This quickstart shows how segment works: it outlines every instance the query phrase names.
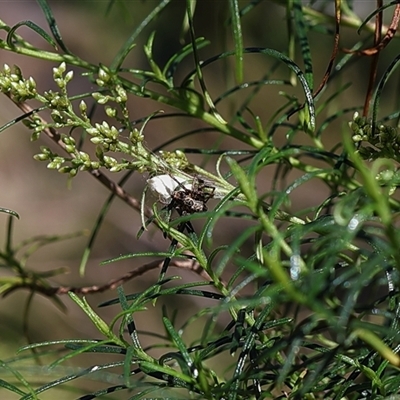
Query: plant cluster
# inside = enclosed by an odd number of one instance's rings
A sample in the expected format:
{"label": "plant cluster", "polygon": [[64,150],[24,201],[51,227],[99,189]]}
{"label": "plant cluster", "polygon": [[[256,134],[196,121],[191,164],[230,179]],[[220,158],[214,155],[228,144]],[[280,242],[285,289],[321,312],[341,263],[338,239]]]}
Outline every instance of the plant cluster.
{"label": "plant cluster", "polygon": [[[0,361],[0,369],[13,373],[14,379],[0,379],[0,391],[24,400],[38,398],[61,387],[70,391],[69,381],[88,378],[99,371],[118,374],[118,382],[81,395],[80,400],[100,398],[164,399],[394,399],[399,395],[400,307],[400,237],[397,220],[400,209],[398,197],[400,151],[398,130],[400,110],[378,120],[378,111],[385,105],[383,91],[400,60],[398,55],[377,81],[378,57],[396,37],[400,6],[396,1],[382,5],[379,0],[373,12],[363,22],[354,11],[355,2],[348,0],[305,5],[299,0],[268,2],[285,8],[289,41],[285,53],[266,47],[244,48],[243,18],[254,16],[263,2],[229,0],[226,26],[232,33],[234,47],[216,55],[207,53],[208,40],[196,36],[193,2],[187,0],[183,29],[191,39],[161,66],[157,64],[153,48],[158,36],[150,34],[143,50],[149,70],[126,66],[127,60],[144,28],[153,24],[173,0],[162,0],[132,33],[109,66],[92,64],[78,57],[65,44],[47,0],[37,0],[47,19],[52,36],[31,20],[11,26],[0,20],[0,30],[6,34],[0,41],[0,53],[12,52],[58,63],[52,74],[57,90],[38,91],[34,77],[26,77],[18,66],[4,65],[0,73],[0,92],[23,111],[22,116],[0,127],[0,132],[22,121],[36,143],[46,136],[54,142],[52,146],[41,145],[34,158],[71,179],[79,179],[78,171],[88,173],[109,189],[110,195],[95,222],[79,268],[82,275],[111,200],[118,197],[141,215],[138,239],[153,223],[171,243],[167,250],[116,254],[102,264],[143,257],[156,259],[99,287],[55,287],[50,279],[64,271],[37,272],[29,268],[29,256],[42,245],[69,237],[39,237],[15,246],[11,238],[18,210],[0,209],[9,216],[5,248],[0,252],[1,268],[9,273],[0,279],[0,294],[7,295],[22,288],[31,291],[29,303],[37,292],[60,305],[66,292],[95,326],[102,338],[51,340],[25,345],[14,359]],[[33,362],[51,354],[50,345],[63,351],[47,368],[51,369],[78,355],[103,354],[104,360],[36,387],[19,371],[18,362],[29,357]],[[145,331],[135,322],[138,314],[168,296],[208,299],[214,306],[201,308],[179,325],[174,311],[164,307],[161,315],[162,333]],[[177,135],[156,150],[146,146],[146,130],[159,118],[170,119],[184,115],[202,123],[204,127]],[[364,62],[373,58],[364,106],[355,103],[341,109],[339,101],[350,85],[339,87],[335,83],[349,79],[346,74],[352,64]],[[207,90],[206,67],[233,59],[236,83],[216,98]],[[314,63],[309,36],[317,32],[333,38],[332,53],[319,87],[314,87]],[[196,149],[178,147],[179,140],[210,130],[229,140],[241,151],[200,142]],[[257,110],[257,97],[264,87],[274,88],[278,84],[286,89],[278,94],[285,100],[268,118]],[[122,187],[134,172],[147,175],[149,189],[156,193],[152,207],[145,187],[140,200],[127,193]],[[130,99],[153,99],[158,105],[178,112],[155,112],[135,121],[130,110]],[[273,59],[271,70],[256,80],[246,79],[246,57],[251,55]],[[111,299],[99,306],[119,305],[113,321],[106,322],[88,299],[89,294],[108,290]],[[362,36],[352,49],[341,52],[340,39],[343,25],[374,33],[374,44],[370,45],[370,35]],[[139,293],[127,293],[123,283],[156,268],[160,271],[156,280]],[[41,51],[16,33],[22,25],[31,29],[54,47],[55,51]],[[309,205],[292,201],[314,185],[322,185],[329,194]],[[95,88],[92,92],[71,96],[68,89],[78,70]],[[239,222],[242,227],[230,242],[216,236],[216,229]],[[234,112],[226,117],[219,105],[239,92]],[[205,320],[200,333],[192,339],[185,338],[191,324]],[[201,279],[183,283],[180,272],[187,268]],[[383,12],[394,11],[389,27],[382,26]],[[192,66],[181,80],[177,72],[191,58]],[[203,155],[204,163],[190,161],[192,154]],[[273,171],[269,188],[259,184]],[[342,122],[341,132],[333,132],[331,126],[338,121]],[[333,17],[323,7],[334,3],[335,11]],[[292,94],[297,81],[303,94]],[[156,339],[147,347],[143,343],[147,337]],[[300,61],[295,55],[296,45],[300,51]],[[109,176],[122,176],[119,183]],[[177,275],[171,275],[172,266],[177,268]],[[95,111],[104,117],[98,122]]]}

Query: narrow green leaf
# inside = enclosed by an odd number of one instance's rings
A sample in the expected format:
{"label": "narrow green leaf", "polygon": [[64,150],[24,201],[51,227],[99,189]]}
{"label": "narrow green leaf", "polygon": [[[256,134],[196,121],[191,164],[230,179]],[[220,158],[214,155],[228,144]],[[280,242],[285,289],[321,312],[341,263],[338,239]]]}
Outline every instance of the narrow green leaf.
{"label": "narrow green leaf", "polygon": [[233,30],[233,35],[235,46],[235,53],[236,67],[235,65],[236,73],[236,79],[237,83],[242,83],[243,79],[243,38],[242,33],[240,13],[238,0],[230,0],[229,2],[231,14],[231,22]]}
{"label": "narrow green leaf", "polygon": [[103,345],[110,343],[107,339],[102,341],[96,341],[93,343],[89,343],[89,344],[77,347],[74,351],[69,352],[69,353],[59,358],[55,361],[50,364],[48,368],[51,369],[62,363],[67,360],[87,352],[97,352],[98,347],[103,349],[104,347]]}
{"label": "narrow green leaf", "polygon": [[382,93],[384,88],[393,72],[394,72],[400,63],[400,55],[397,55],[386,69],[386,70],[379,82],[373,99],[372,114],[372,133],[374,131],[376,124],[379,105]]}
{"label": "narrow green leaf", "polygon": [[293,0],[293,5],[294,19],[296,27],[295,31],[299,41],[300,42],[301,52],[305,68],[305,78],[308,84],[309,89],[313,92],[313,65],[310,48],[307,36],[307,25],[305,20],[305,16],[302,9],[302,4],[300,0]]}
{"label": "narrow green leaf", "polygon": [[198,373],[197,371],[193,369],[194,367],[193,361],[190,356],[185,345],[182,340],[182,339],[171,323],[168,318],[164,317],[163,318],[163,322],[166,329],[171,338],[178,349],[184,360],[187,366],[187,369],[196,377]]}
{"label": "narrow green leaf", "polygon": [[98,340],[74,339],[66,339],[64,340],[46,341],[44,342],[36,343],[24,346],[18,349],[18,353],[22,352],[22,351],[53,345],[66,345],[70,343],[76,343],[83,344],[92,343],[96,343],[100,342]]}
{"label": "narrow green leaf", "polygon": [[360,34],[360,32],[368,23],[371,19],[386,9],[392,6],[396,6],[400,3],[399,2],[398,0],[395,0],[383,5],[375,9],[366,17],[358,28],[357,31],[358,34]]}
{"label": "narrow green leaf", "polygon": [[5,213],[13,216],[19,219],[20,218],[18,213],[12,210],[4,208],[0,208],[0,213]]}
{"label": "narrow green leaf", "polygon": [[148,61],[156,79],[165,82],[166,80],[161,70],[156,63],[153,57],[153,44],[155,36],[155,32],[152,32],[145,46],[144,47],[144,51]]}
{"label": "narrow green leaf", "polygon": [[127,352],[124,359],[123,375],[124,379],[124,383],[128,388],[130,385],[130,380],[132,365],[132,360],[136,352],[134,348],[135,347],[128,347]]}
{"label": "narrow green leaf", "polygon": [[2,388],[8,390],[17,394],[21,396],[25,395],[26,393],[21,390],[16,386],[2,379],[0,379],[0,388]]}
{"label": "narrow green leaf", "polygon": [[[130,312],[124,316],[124,324],[121,324],[121,328],[120,333],[122,337],[123,330],[127,327],[132,340],[133,345],[136,350],[142,351],[142,347],[140,343],[138,335],[133,318],[131,312]],[[124,312],[130,309],[129,305],[122,286],[118,286],[118,300]]]}
{"label": "narrow green leaf", "polygon": [[196,37],[194,28],[193,15],[191,0],[186,0],[186,12],[188,17],[191,39],[192,46],[195,65],[196,74],[205,100],[210,109],[213,116],[219,123],[225,125],[227,124],[216,108],[211,96],[206,86],[202,70],[202,64],[200,61],[196,45]]}
{"label": "narrow green leaf", "polygon": [[75,294],[72,292],[68,292],[70,297],[86,314],[94,324],[99,331],[111,341],[122,347],[126,347],[124,343],[111,331],[109,327],[92,309],[87,302],[85,298],[81,299]]}
{"label": "narrow green leaf", "polygon": [[[113,258],[106,260],[101,262],[100,265],[105,265],[119,261],[133,258],[142,257],[152,257],[150,258],[157,257],[163,258],[166,257],[171,256],[171,253],[165,252],[147,252],[145,253],[132,253],[126,254]],[[185,257],[178,254],[175,256],[180,257]]]}
{"label": "narrow green leaf", "polygon": [[[188,56],[193,52],[193,44],[187,44],[170,58],[167,62],[163,70],[163,74],[169,81],[173,87],[173,83],[172,78],[174,75],[175,71],[181,62]],[[195,39],[195,46],[197,49],[201,49],[205,47],[211,42],[201,37]]]}
{"label": "narrow green leaf", "polygon": [[161,0],[158,6],[154,7],[150,13],[140,24],[133,32],[129,38],[125,42],[114,58],[109,68],[114,71],[118,71],[127,56],[132,49],[136,45],[135,42],[140,33],[152,22],[171,1],[172,0]]}
{"label": "narrow green leaf", "polygon": [[55,41],[40,27],[34,23],[30,21],[23,21],[16,24],[16,25],[11,28],[7,35],[7,40],[6,38],[7,43],[10,48],[14,48],[15,44],[13,42],[13,37],[16,30],[21,26],[26,26],[28,27],[37,33],[47,42],[52,46],[57,49],[57,46]]}
{"label": "narrow green leaf", "polygon": [[[294,28],[293,19],[293,0],[289,0],[286,4],[286,23],[288,39],[287,49],[287,54],[289,58],[294,59],[296,51],[296,33]],[[296,77],[293,71],[291,71],[290,76],[290,84],[294,86],[296,85]]]}
{"label": "narrow green leaf", "polygon": [[[295,73],[301,84],[305,95],[305,100],[308,110],[307,131],[311,133],[315,131],[315,110],[313,94],[311,89],[304,74],[294,61],[282,53],[270,48],[245,48],[243,52],[248,54],[252,53],[256,53],[268,55],[282,61],[290,69]],[[212,63],[221,59],[234,55],[234,52],[226,52],[224,53],[210,58],[201,63],[201,69]],[[184,82],[189,81],[193,78],[193,74],[195,73],[199,74],[198,68],[185,77]],[[251,140],[253,146],[259,148],[264,147],[264,142]],[[235,131],[228,134],[238,138],[244,134]],[[249,143],[250,141],[246,136],[239,140]],[[230,126],[225,124],[225,129]],[[225,131],[221,126],[221,131],[225,132]]]}
{"label": "narrow green leaf", "polygon": [[258,201],[257,192],[256,194],[254,176],[246,174],[245,172],[234,159],[230,157],[226,157],[226,161],[230,168],[238,183],[242,193],[246,197],[248,206],[253,212],[256,210]]}
{"label": "narrow green leaf", "polygon": [[120,366],[124,363],[121,362],[116,362],[102,365],[95,365],[83,370],[79,370],[79,372],[69,375],[64,376],[60,378],[50,382],[36,389],[33,395],[29,394],[22,397],[20,400],[25,400],[38,399],[37,394],[39,394],[59,386],[63,384],[71,381],[81,377],[84,377],[93,373],[96,373],[102,370]]}
{"label": "narrow green leaf", "polygon": [[186,387],[185,383],[188,384],[192,384],[194,380],[190,376],[183,374],[167,366],[160,365],[153,363],[148,362],[144,361],[140,363],[141,369],[147,374],[154,372],[159,372],[168,376],[176,379],[174,383],[176,386],[174,387]]}
{"label": "narrow green leaf", "polygon": [[247,240],[252,236],[258,231],[260,231],[260,226],[256,225],[247,228],[242,231],[235,240],[231,243],[229,247],[224,253],[223,257],[218,261],[218,265],[215,271],[215,276],[220,277],[227,266],[229,262],[239,251]]}
{"label": "narrow green leaf", "polygon": [[64,43],[62,39],[61,34],[58,28],[57,24],[47,0],[37,0],[45,15],[48,24],[55,39],[55,40],[61,49],[67,54],[72,54]]}
{"label": "narrow green leaf", "polygon": [[372,172],[364,163],[357,152],[355,151],[354,146],[349,135],[343,135],[343,140],[344,146],[350,159],[355,165],[362,178],[364,190],[375,202],[375,208],[382,221],[383,224],[389,226],[392,222],[392,215],[388,201],[387,197],[382,195],[381,189],[378,182]]}
{"label": "narrow green leaf", "polygon": [[370,331],[362,328],[358,328],[353,331],[353,334],[365,342],[376,350],[379,354],[393,365],[400,368],[400,356],[392,351],[377,335]]}
{"label": "narrow green leaf", "polygon": [[[104,203],[97,217],[91,232],[90,237],[86,246],[83,253],[79,268],[79,272],[80,276],[84,276],[87,263],[91,253],[92,248],[96,239],[97,235],[99,232],[105,217],[112,203],[115,198],[115,193],[112,193]],[[118,184],[122,187],[128,177],[132,173],[128,173]]]}
{"label": "narrow green leaf", "polygon": [[0,360],[0,368],[2,368],[11,373],[17,380],[19,382],[29,391],[29,395],[25,393],[19,389],[13,390],[14,385],[8,384],[8,385],[7,389],[11,390],[22,395],[28,396],[28,395],[33,399],[38,399],[34,390],[31,386],[23,376],[17,369],[13,368],[6,362],[2,360]]}

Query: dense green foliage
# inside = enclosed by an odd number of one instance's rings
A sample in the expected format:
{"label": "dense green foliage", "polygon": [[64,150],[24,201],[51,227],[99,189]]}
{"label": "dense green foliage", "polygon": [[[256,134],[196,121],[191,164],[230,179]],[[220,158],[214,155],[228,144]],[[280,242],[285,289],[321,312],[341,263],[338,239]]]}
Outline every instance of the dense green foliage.
{"label": "dense green foliage", "polygon": [[[187,0],[181,25],[181,47],[160,63],[155,44],[167,45],[157,31],[156,18],[162,19],[173,0],[122,3],[127,7],[149,8],[149,13],[134,29],[109,65],[89,62],[70,51],[47,0],[37,0],[49,27],[25,20],[11,27],[0,19],[0,55],[9,52],[57,63],[58,67],[48,69],[58,90],[41,90],[28,70],[5,64],[0,72],[0,92],[24,112],[21,117],[3,124],[1,132],[22,121],[21,130],[30,130],[37,161],[73,180],[88,172],[111,192],[95,223],[79,269],[83,275],[112,200],[118,197],[140,215],[138,241],[150,230],[159,229],[166,239],[157,250],[113,255],[103,265],[146,258],[150,260],[121,278],[116,267],[114,281],[101,287],[55,287],[51,279],[62,270],[41,272],[30,269],[27,256],[19,257],[22,244],[14,245],[12,228],[20,210],[0,209],[9,215],[6,243],[0,252],[1,267],[0,292],[4,295],[28,288],[31,298],[40,293],[59,305],[66,292],[97,329],[96,338],[53,340],[49,331],[47,342],[27,344],[15,358],[1,361],[0,368],[12,374],[0,379],[0,398],[41,399],[62,389],[69,398],[146,399],[396,399],[400,385],[400,301],[400,234],[397,227],[400,148],[398,132],[400,99],[397,92],[394,100],[384,90],[393,80],[400,56],[389,53],[384,71],[378,70],[379,60],[394,40],[400,6],[395,1],[377,9],[363,21],[357,14],[352,1],[269,1],[218,1],[225,6],[217,32],[230,38],[222,49],[206,37],[196,35],[208,18],[196,18],[200,3]],[[285,48],[245,47],[253,20],[271,7],[281,16],[280,27],[275,33]],[[159,322],[164,331],[153,331],[137,323],[137,317],[172,295],[183,304],[192,298],[199,301],[182,323],[180,311],[164,305]],[[18,366],[22,360],[54,368],[77,356],[79,368],[36,387]],[[162,119],[165,125],[187,116],[187,130],[170,138],[156,149],[149,149],[146,134],[154,122]],[[110,385],[105,377],[103,386],[77,394],[72,390],[75,378],[84,381],[100,371],[119,375],[118,383]],[[156,198],[145,189],[137,199],[122,188],[135,173],[145,175]],[[157,278],[140,292],[131,293],[124,283],[155,268],[159,270]],[[354,75],[353,66],[366,73],[357,83],[365,93],[364,106],[347,94]],[[39,49],[19,34],[28,28],[53,47],[53,51]],[[71,95],[70,88],[77,76],[88,81],[92,91]],[[136,120],[132,110],[151,100],[152,113]],[[91,303],[91,294],[108,289],[109,300],[99,306]],[[222,65],[226,75],[219,83],[207,69]],[[329,39],[331,55],[320,49],[314,35]],[[115,313],[111,323],[102,318],[103,308],[114,305]],[[346,41],[353,40],[351,49],[343,51],[341,31],[350,28]],[[147,69],[130,57],[134,52],[146,55]],[[64,237],[41,237],[36,248]],[[394,13],[390,26],[381,25],[383,14]],[[269,60],[261,70],[254,67],[258,59]],[[201,331],[188,333],[191,325],[200,322]],[[268,96],[276,96],[266,107],[262,105]],[[192,138],[192,148],[179,144]],[[199,277],[188,281],[186,270]],[[110,14],[119,12],[110,1]],[[45,145],[45,136],[53,141],[54,146]],[[96,352],[95,364],[87,360]],[[360,36],[352,35],[360,28]]]}

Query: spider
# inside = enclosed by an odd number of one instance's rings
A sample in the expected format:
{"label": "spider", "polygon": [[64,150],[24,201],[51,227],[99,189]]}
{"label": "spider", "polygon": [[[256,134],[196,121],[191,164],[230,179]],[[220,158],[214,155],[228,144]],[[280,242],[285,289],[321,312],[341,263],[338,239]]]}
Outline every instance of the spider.
{"label": "spider", "polygon": [[180,215],[192,214],[198,212],[207,211],[207,207],[206,204],[210,198],[214,197],[215,187],[208,185],[202,178],[194,177],[191,184],[185,179],[180,177],[176,177],[169,175],[158,175],[148,180],[149,187],[154,193],[158,195],[160,202],[166,204],[169,210],[175,209]]}
{"label": "spider", "polygon": [[[207,211],[206,202],[215,196],[215,187],[208,185],[204,179],[197,177],[192,178],[188,180],[184,178],[167,174],[163,174],[154,176],[147,180],[148,187],[158,198],[159,202],[165,205],[160,211],[166,213],[170,216],[172,210],[176,210],[179,215],[183,216],[199,212]],[[154,215],[146,221],[142,220],[143,224],[137,235],[138,239],[146,229],[148,225],[154,221]],[[182,231],[186,228],[192,234],[194,230],[189,220],[181,224],[178,229]]]}
{"label": "spider", "polygon": [[[206,202],[214,197],[215,187],[207,184],[204,179],[195,176],[190,184],[186,179],[165,174],[155,176],[148,180],[148,186],[154,193],[158,195],[160,202],[166,204],[163,210],[171,211],[176,210],[179,215],[183,216],[199,212],[207,211]],[[178,224],[178,229],[181,233],[186,229],[190,235],[196,234],[190,221],[186,221]],[[165,258],[160,274],[160,281],[164,278],[171,259],[170,257]],[[169,252],[173,253],[177,247],[178,241],[174,238],[171,243]]]}
{"label": "spider", "polygon": [[206,184],[206,182],[201,178],[195,177],[191,185],[182,185],[182,182],[175,188],[171,194],[172,201],[171,199],[170,207],[176,210],[180,215],[184,215],[207,211],[206,203],[214,196],[215,187]]}

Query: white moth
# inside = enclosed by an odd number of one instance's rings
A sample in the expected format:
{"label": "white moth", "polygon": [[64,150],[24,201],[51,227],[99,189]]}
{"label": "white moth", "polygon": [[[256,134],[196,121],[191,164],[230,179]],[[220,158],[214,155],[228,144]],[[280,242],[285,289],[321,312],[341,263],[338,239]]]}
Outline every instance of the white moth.
{"label": "white moth", "polygon": [[147,180],[148,186],[153,193],[158,196],[160,202],[167,204],[171,203],[173,191],[174,192],[180,184],[181,186],[189,190],[192,190],[192,184],[185,179],[180,177],[164,174],[155,176]]}

